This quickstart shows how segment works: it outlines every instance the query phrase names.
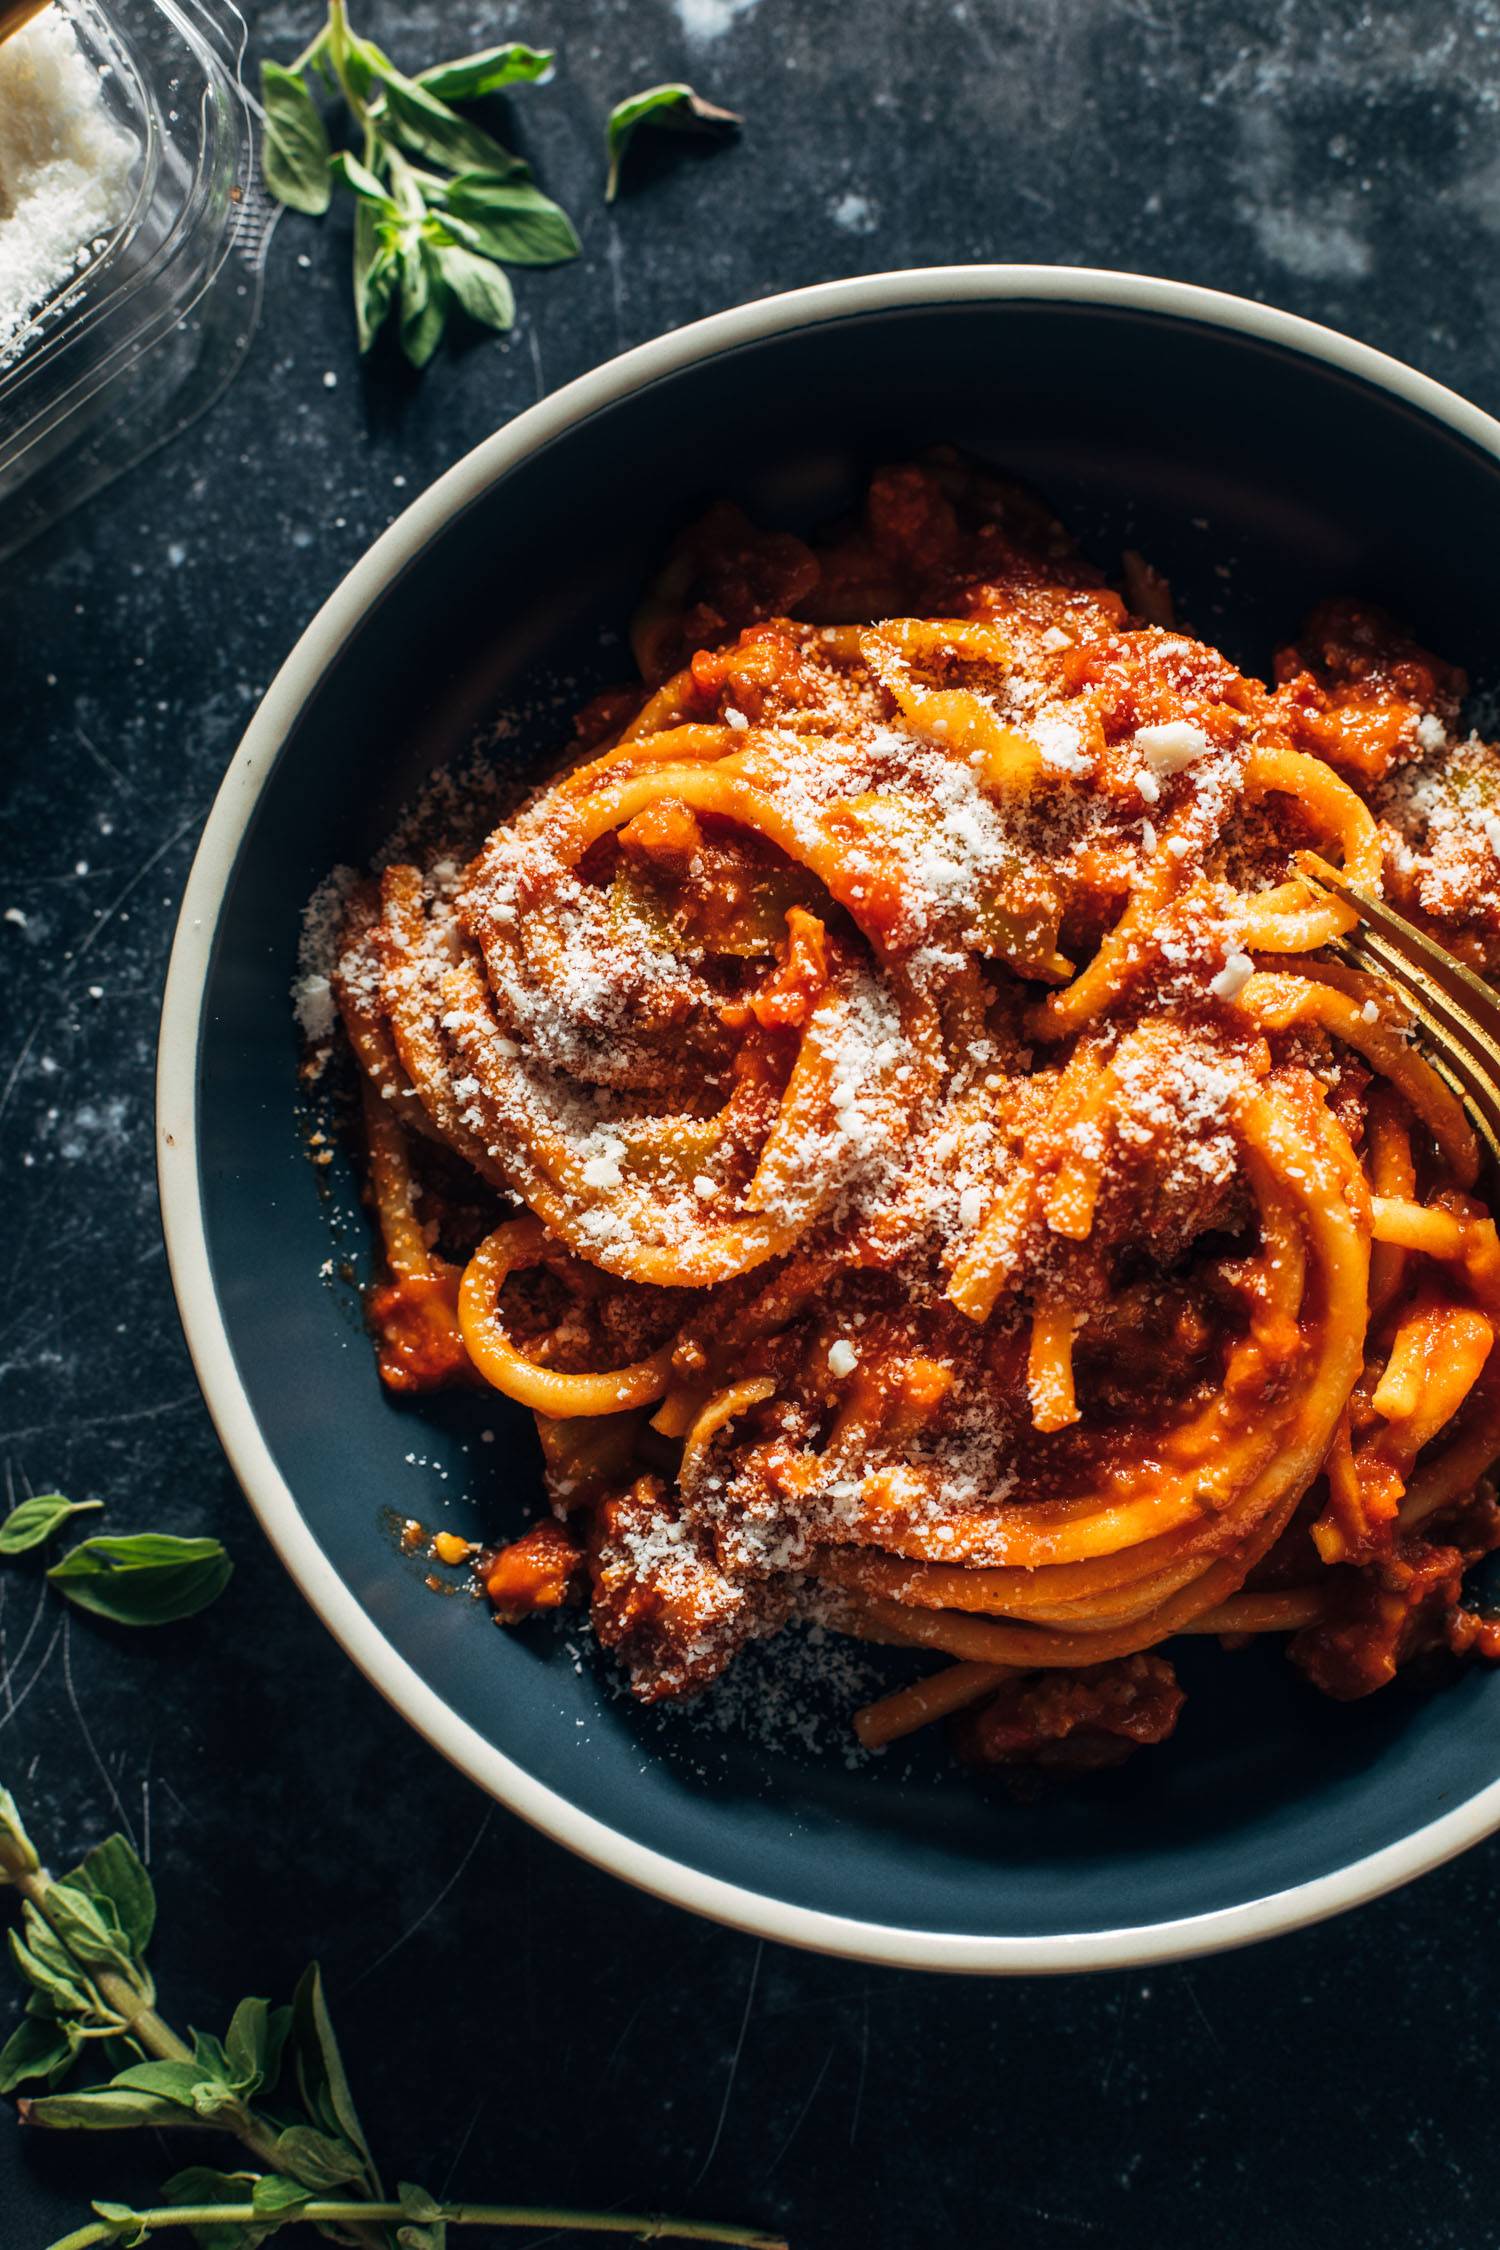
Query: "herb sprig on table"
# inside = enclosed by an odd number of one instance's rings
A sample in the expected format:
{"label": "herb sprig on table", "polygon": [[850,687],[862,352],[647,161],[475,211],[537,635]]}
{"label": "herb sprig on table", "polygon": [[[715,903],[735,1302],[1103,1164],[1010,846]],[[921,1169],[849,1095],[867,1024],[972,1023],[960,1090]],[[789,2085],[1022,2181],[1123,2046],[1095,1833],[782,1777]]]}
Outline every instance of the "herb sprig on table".
{"label": "herb sprig on table", "polygon": [[757,2230],[692,2220],[504,2204],[449,2203],[408,2182],[387,2192],[360,2122],[316,1963],[303,1974],[288,2006],[247,1997],[235,2008],[222,2038],[196,2030],[182,2037],[161,2015],[147,1955],[157,1919],[152,1880],[129,1842],[112,1834],[60,1880],[47,1875],[12,1795],[0,1786],[0,1883],[20,1896],[20,1930],[10,1932],[11,1957],[28,1990],[25,2015],[0,2052],[0,2093],[40,2087],[21,2102],[22,2116],[39,2129],[111,2131],[135,2127],[205,2129],[233,2137],[249,2162],[228,2172],[196,2164],[166,2180],[160,2205],[144,2208],[103,2200],[92,2203],[93,2218],[53,2244],[52,2250],[146,2244],[175,2230],[190,2230],[203,2250],[254,2250],[286,2227],[308,2224],[329,2240],[367,2250],[448,2250],[448,2230],[465,2227],[545,2229],[788,2250],[782,2239]]}
{"label": "herb sprig on table", "polygon": [[[326,25],[290,66],[262,64],[265,140],[263,167],[268,187],[282,203],[316,216],[328,209],[335,185],[349,189],[356,199],[353,265],[354,298],[361,352],[369,350],[390,312],[396,312],[402,351],[417,368],[431,359],[455,305],[481,324],[502,331],[514,324],[514,296],[504,265],[550,266],[577,256],[579,240],[565,211],[535,186],[527,163],[455,107],[546,77],[553,54],[514,41],[407,76],[375,43],[354,33],[343,0],[330,0]],[[360,140],[359,153],[334,149],[312,88],[319,83],[340,96]]]}

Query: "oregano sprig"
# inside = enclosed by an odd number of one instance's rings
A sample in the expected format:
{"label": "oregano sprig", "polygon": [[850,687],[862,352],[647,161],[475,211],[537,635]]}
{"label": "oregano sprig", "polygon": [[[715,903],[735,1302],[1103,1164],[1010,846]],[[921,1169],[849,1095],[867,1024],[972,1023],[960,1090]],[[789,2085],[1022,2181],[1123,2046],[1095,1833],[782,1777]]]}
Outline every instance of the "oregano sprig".
{"label": "oregano sprig", "polygon": [[55,2250],[146,2244],[190,2229],[203,2250],[256,2250],[287,2226],[309,2224],[329,2240],[364,2250],[449,2250],[449,2230],[470,2226],[583,2232],[742,2246],[742,2250],[789,2250],[783,2239],[752,2228],[683,2219],[506,2204],[450,2203],[409,2182],[387,2192],[363,2132],[316,1963],[305,1972],[287,2006],[247,1997],[235,2008],[223,2038],[195,2030],[182,2037],[160,2015],[148,1955],[157,1908],[149,1873],[124,1837],[110,1835],[60,1880],[49,1877],[11,1793],[0,1785],[0,1886],[19,1894],[20,1928],[9,1931],[11,1958],[28,1990],[25,2015],[0,2051],[0,2094],[38,2087],[20,2102],[22,2118],[39,2129],[112,2131],[136,2127],[210,2129],[237,2141],[250,2163],[230,2171],[196,2164],[167,2179],[159,2206],[96,2200],[92,2218],[51,2246]]}
{"label": "oregano sprig", "polygon": [[[545,78],[554,55],[515,41],[407,75],[374,43],[353,32],[344,0],[329,0],[326,26],[291,65],[262,64],[265,184],[282,203],[313,216],[327,211],[335,185],[355,196],[353,288],[360,349],[367,352],[393,310],[404,355],[419,368],[432,357],[455,305],[484,326],[503,331],[514,323],[514,297],[504,266],[557,264],[577,256],[580,242],[564,210],[535,186],[526,162],[453,106]],[[359,149],[334,150],[313,89],[320,86],[342,97]]]}

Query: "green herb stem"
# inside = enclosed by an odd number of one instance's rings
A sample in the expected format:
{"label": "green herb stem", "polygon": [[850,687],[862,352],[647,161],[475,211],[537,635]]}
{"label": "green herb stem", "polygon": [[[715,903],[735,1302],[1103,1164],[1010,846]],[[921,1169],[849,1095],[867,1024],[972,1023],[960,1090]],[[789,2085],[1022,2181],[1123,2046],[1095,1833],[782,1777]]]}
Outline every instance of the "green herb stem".
{"label": "green herb stem", "polygon": [[[603,2213],[544,2206],[446,2203],[435,2206],[430,2223],[445,2222],[450,2226],[526,2227],[563,2232],[627,2235],[639,2241],[686,2241],[738,2246],[740,2250],[789,2250],[784,2237],[713,2222],[701,2222],[658,2215]],[[169,2206],[132,2212],[129,2219],[94,2221],[53,2245],[53,2250],[89,2250],[89,2246],[118,2241],[143,2228],[153,2231],[195,2226],[266,2225],[269,2214],[248,2204],[241,2206],[218,2204]],[[403,2223],[411,2214],[398,2202],[379,2204],[326,2200],[307,2203],[286,2214],[286,2224]]]}
{"label": "green herb stem", "polygon": [[314,37],[287,68],[294,73],[301,74],[319,59],[328,44],[328,30],[327,25]]}
{"label": "green herb stem", "polygon": [[[89,1980],[119,2024],[102,2028],[130,2035],[159,2060],[192,2061],[192,2051],[170,2027],[134,1984],[116,1971],[98,1965],[89,1971]],[[15,1874],[10,1880],[66,1943],[66,1933],[58,1927],[49,1908],[48,1896],[53,1882],[44,1867]]]}
{"label": "green herb stem", "polygon": [[[159,2061],[192,2062],[194,2053],[128,1978],[100,1966],[91,1972],[91,1981],[101,2000],[119,2021],[118,2028]],[[241,2104],[208,2120],[198,2120],[186,2113],[173,2129],[217,2130],[230,2135],[268,2171],[275,2173],[280,2167],[276,2128],[264,2123],[248,2105]],[[56,1929],[47,1901],[52,1881],[43,1867],[13,1876],[14,1885]],[[377,2232],[367,2204],[348,2207],[347,2221],[359,2240],[374,2250],[384,2250],[385,2237]],[[69,2243],[117,2240],[120,2230],[101,2221],[101,2228],[68,2238]],[[169,2217],[152,2223],[179,2223]]]}

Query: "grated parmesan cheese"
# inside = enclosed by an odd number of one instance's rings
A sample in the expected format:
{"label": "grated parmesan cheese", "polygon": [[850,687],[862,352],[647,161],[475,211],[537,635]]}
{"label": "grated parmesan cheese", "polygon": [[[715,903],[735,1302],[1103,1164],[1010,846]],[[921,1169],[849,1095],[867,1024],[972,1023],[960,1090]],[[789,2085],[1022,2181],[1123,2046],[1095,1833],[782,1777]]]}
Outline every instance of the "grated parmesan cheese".
{"label": "grated parmesan cheese", "polygon": [[1225,1001],[1233,1001],[1254,973],[1254,962],[1251,956],[1241,951],[1235,951],[1228,955],[1222,968],[1210,981],[1209,989],[1216,998]]}
{"label": "grated parmesan cheese", "polygon": [[839,1339],[828,1349],[827,1362],[830,1373],[836,1378],[842,1379],[852,1373],[858,1362],[858,1353],[853,1344],[846,1339]]}
{"label": "grated parmesan cheese", "polygon": [[57,7],[50,7],[0,45],[0,354],[38,308],[85,269],[126,214],[139,144],[106,109],[100,72],[81,50],[72,24]]}
{"label": "grated parmesan cheese", "polygon": [[1155,777],[1167,777],[1182,770],[1212,747],[1204,729],[1186,721],[1173,721],[1137,728],[1134,738],[1135,745],[1144,754]]}

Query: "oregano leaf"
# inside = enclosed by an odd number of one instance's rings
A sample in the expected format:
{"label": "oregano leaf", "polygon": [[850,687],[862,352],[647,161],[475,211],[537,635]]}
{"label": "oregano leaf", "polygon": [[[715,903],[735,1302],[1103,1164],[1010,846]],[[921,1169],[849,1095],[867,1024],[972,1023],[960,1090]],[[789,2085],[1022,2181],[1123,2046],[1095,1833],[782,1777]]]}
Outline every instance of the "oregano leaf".
{"label": "oregano leaf", "polygon": [[624,157],[636,133],[644,127],[697,135],[718,140],[734,137],[743,122],[739,115],[702,98],[691,86],[681,82],[667,82],[626,97],[611,110],[606,127],[607,179],[604,199],[612,203],[618,194]]}
{"label": "oregano leaf", "polygon": [[466,231],[463,239],[489,256],[509,263],[541,266],[564,262],[578,255],[582,245],[565,211],[528,181],[512,181],[486,173],[466,172],[449,183],[442,200],[442,215],[463,221]]}
{"label": "oregano leaf", "polygon": [[520,42],[496,47],[432,67],[417,74],[417,84],[444,101],[481,98],[518,83],[539,83],[551,75],[556,55],[550,50],[538,50]]}
{"label": "oregano leaf", "polygon": [[48,1885],[46,1923],[74,1961],[82,1966],[112,1969],[129,1976],[134,1966],[131,1950],[111,1901],[105,1896],[96,1897],[73,1881],[57,1881]]}
{"label": "oregano leaf", "polygon": [[72,1502],[60,1493],[49,1493],[30,1497],[18,1503],[0,1523],[0,1556],[13,1556],[40,1546],[64,1522],[77,1513],[100,1510],[104,1503],[97,1501]]}
{"label": "oregano leaf", "polygon": [[23,2115],[33,2124],[55,2129],[117,2130],[184,2122],[182,2104],[146,2090],[110,2086],[35,2097],[24,2104]]}
{"label": "oregano leaf", "polygon": [[354,229],[353,273],[357,331],[361,355],[369,352],[397,293],[399,277],[398,261],[393,251],[381,241],[377,214],[369,201],[362,200],[356,205]]}
{"label": "oregano leaf", "polygon": [[403,246],[400,256],[400,338],[403,351],[411,366],[420,369],[429,362],[442,336],[450,301],[447,283],[438,270],[432,244],[417,240]]}
{"label": "oregano leaf", "polygon": [[439,274],[457,302],[471,319],[498,331],[508,330],[514,322],[514,296],[509,282],[502,269],[490,259],[457,244],[442,244],[433,246]]}
{"label": "oregano leaf", "polygon": [[420,2186],[409,2182],[398,2182],[396,2192],[397,2200],[405,2217],[419,2221],[428,2221],[440,2218],[442,2214],[441,2205],[429,2192]]}
{"label": "oregano leaf", "polygon": [[91,1849],[81,1864],[66,1880],[111,1908],[117,1925],[135,1960],[141,1960],[154,1932],[156,1913],[154,1887],[144,1865],[131,1843],[116,1832]]}
{"label": "oregano leaf", "polygon": [[28,2015],[0,2049],[0,2094],[8,2094],[32,2079],[42,2079],[53,2086],[75,2059],[81,2041],[77,2025],[44,2020]]}
{"label": "oregano leaf", "polygon": [[274,2145],[277,2162],[281,2169],[312,2189],[322,2190],[359,2180],[364,2168],[364,2158],[343,2140],[321,2132],[310,2126],[289,2127],[278,2135]]}
{"label": "oregano leaf", "polygon": [[[240,2208],[253,2204],[253,2175],[230,2175],[205,2167],[190,2167],[167,2181],[163,2193],[168,2202],[175,2205],[217,2205]],[[234,2221],[201,2223],[193,2228],[193,2238],[200,2250],[255,2250],[276,2232],[279,2222],[273,2219],[264,2225]]]}
{"label": "oregano leaf", "polygon": [[319,1965],[315,1962],[303,1973],[293,1996],[291,2036],[297,2050],[298,2078],[305,2105],[311,2110],[317,2090],[326,2091],[333,2115],[342,2133],[368,2163],[370,2150],[355,2106],[325,1997]]}
{"label": "oregano leaf", "polygon": [[277,2175],[266,2175],[255,2182],[252,2199],[256,2211],[284,2214],[298,2210],[315,2198],[316,2191],[291,2179]]}
{"label": "oregano leaf", "polygon": [[81,1543],[47,1572],[47,1577],[74,1605],[113,1622],[138,1626],[156,1626],[192,1617],[216,1599],[228,1582],[234,1568],[219,1540],[150,1533],[118,1536],[102,1535]]}
{"label": "oregano leaf", "polygon": [[190,2113],[197,2109],[197,2091],[204,2081],[200,2065],[196,2062],[153,2059],[126,2067],[110,2082],[113,2089],[150,2093],[171,2102]]}
{"label": "oregano leaf", "polygon": [[93,2009],[93,1999],[85,1983],[77,1976],[25,1943],[16,1931],[11,1930],[6,1934],[11,1955],[22,1976],[47,2003],[50,2011],[61,2016],[89,2014]]}
{"label": "oregano leaf", "polygon": [[408,79],[387,64],[381,68],[388,118],[395,137],[409,152],[453,170],[477,169],[507,174],[527,171],[521,161],[481,128],[464,119],[422,85]]}
{"label": "oregano leaf", "polygon": [[331,149],[324,121],[301,75],[268,60],[261,64],[261,96],[265,114],[262,166],[266,184],[278,201],[315,217],[326,211],[331,198],[330,167]]}
{"label": "oregano leaf", "polygon": [[396,216],[398,205],[375,173],[350,152],[341,151],[332,158],[333,175],[359,197],[373,204],[382,211]]}
{"label": "oregano leaf", "polygon": [[254,2093],[275,2074],[271,2051],[271,2012],[267,2000],[247,1997],[236,2007],[225,2038],[226,2073],[231,2084],[243,2095]]}
{"label": "oregano leaf", "polygon": [[39,1857],[26,1831],[14,1798],[8,1790],[0,1785],[0,1882],[10,1883],[18,1875],[37,1872],[40,1865]]}

